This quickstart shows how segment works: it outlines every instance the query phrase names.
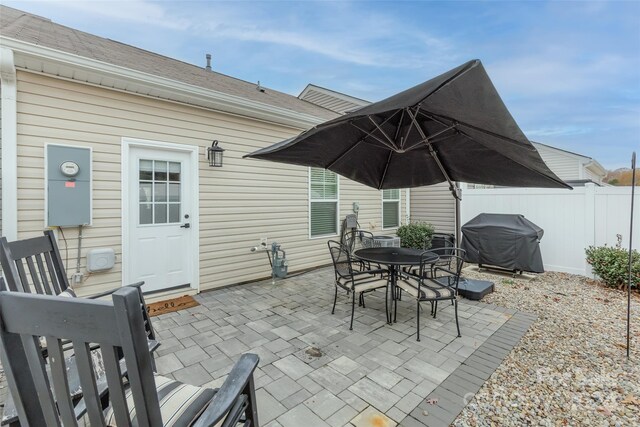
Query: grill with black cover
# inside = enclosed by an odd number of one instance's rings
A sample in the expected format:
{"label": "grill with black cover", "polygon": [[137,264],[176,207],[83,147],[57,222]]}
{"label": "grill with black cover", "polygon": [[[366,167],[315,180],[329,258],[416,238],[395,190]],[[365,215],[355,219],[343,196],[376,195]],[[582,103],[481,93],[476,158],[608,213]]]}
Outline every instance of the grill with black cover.
{"label": "grill with black cover", "polygon": [[543,229],[519,214],[496,214],[482,213],[477,216],[462,226],[462,237],[461,246],[466,252],[466,262],[479,264],[479,266],[494,266],[513,271],[543,273],[544,269],[539,243],[544,233]]}

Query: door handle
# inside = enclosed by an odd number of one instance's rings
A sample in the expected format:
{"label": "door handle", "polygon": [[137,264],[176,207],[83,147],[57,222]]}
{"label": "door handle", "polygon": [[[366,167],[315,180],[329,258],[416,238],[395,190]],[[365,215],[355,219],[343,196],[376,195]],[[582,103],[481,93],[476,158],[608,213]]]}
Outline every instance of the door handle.
{"label": "door handle", "polygon": [[180,228],[190,228],[190,223],[186,223],[182,225],[181,224]]}

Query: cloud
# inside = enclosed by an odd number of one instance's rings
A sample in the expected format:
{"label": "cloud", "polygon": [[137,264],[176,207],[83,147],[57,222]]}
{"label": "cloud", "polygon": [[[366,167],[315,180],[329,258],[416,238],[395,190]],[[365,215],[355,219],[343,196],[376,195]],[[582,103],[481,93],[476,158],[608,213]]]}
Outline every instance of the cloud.
{"label": "cloud", "polygon": [[30,10],[34,4],[45,10],[49,9],[56,14],[65,9],[68,13],[77,14],[85,14],[91,19],[103,18],[147,25],[152,25],[175,30],[186,30],[190,24],[189,20],[177,18],[174,14],[167,13],[167,9],[163,4],[146,0],[93,0],[89,1],[75,0],[68,1],[50,0],[42,0],[38,1],[10,1],[2,2],[20,9]]}
{"label": "cloud", "polygon": [[[379,13],[369,12],[363,9],[351,10],[347,4],[328,2],[314,3],[313,22],[300,21],[288,15],[295,12],[276,10],[271,13],[253,9],[249,14],[244,6],[239,9],[232,7],[225,9],[226,17],[220,20],[216,11],[209,12],[202,20],[206,24],[193,24],[199,33],[211,39],[235,40],[291,48],[322,56],[328,59],[354,65],[387,68],[407,68],[416,69],[440,62],[436,59],[449,55],[453,49],[452,43],[444,37],[439,37],[421,29],[408,26],[405,22]],[[272,3],[268,4],[272,7],[278,7]],[[233,18],[229,24],[229,15]],[[358,19],[352,19],[357,14]]]}
{"label": "cloud", "polygon": [[583,135],[591,133],[593,129],[587,127],[569,126],[557,126],[555,127],[550,127],[535,129],[524,130],[524,133],[529,137],[547,137],[570,136]]}
{"label": "cloud", "polygon": [[614,80],[618,80],[626,74],[632,60],[627,59],[619,55],[612,54],[580,60],[573,54],[543,54],[530,55],[507,58],[491,63],[488,67],[493,80],[499,82],[500,88],[515,94],[534,94],[538,96],[544,96],[562,94],[585,94],[601,88],[608,88]]}

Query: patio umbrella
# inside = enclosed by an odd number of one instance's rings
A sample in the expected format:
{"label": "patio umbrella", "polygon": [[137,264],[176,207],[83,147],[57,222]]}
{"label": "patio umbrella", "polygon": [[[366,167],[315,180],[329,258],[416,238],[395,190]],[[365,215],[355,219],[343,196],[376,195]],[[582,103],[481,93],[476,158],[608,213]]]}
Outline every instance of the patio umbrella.
{"label": "patio umbrella", "polygon": [[434,184],[447,181],[455,197],[460,198],[453,181],[508,186],[571,188],[550,170],[509,113],[479,60],[473,60],[430,80],[378,102],[371,104],[319,125],[295,137],[245,155],[246,157],[327,169],[353,180],[378,189],[408,188]]}

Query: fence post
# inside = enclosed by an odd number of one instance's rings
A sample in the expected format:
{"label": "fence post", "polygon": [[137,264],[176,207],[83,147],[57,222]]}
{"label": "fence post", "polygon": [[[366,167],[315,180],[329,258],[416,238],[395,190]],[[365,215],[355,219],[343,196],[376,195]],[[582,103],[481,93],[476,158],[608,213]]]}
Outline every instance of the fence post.
{"label": "fence post", "polygon": [[[585,221],[584,238],[585,249],[589,246],[593,246],[596,244],[595,235],[595,201],[596,185],[593,183],[585,183],[584,204],[584,217]],[[585,275],[594,279],[591,266],[586,262],[586,255],[583,250],[585,270]]]}

